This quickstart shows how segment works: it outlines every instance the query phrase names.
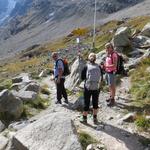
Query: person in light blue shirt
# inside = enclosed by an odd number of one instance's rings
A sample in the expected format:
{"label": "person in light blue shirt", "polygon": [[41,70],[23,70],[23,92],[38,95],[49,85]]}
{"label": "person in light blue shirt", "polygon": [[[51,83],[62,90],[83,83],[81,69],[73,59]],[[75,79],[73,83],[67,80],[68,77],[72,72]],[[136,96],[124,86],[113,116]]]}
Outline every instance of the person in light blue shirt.
{"label": "person in light blue shirt", "polygon": [[52,55],[52,57],[54,61],[54,76],[56,85],[57,93],[57,99],[56,104],[61,104],[62,102],[61,103],[62,96],[63,96],[65,100],[65,101],[63,102],[68,103],[68,98],[66,90],[64,84],[65,80],[65,76],[63,76],[64,68],[63,60],[59,58],[58,59],[58,54],[57,52],[53,52]]}

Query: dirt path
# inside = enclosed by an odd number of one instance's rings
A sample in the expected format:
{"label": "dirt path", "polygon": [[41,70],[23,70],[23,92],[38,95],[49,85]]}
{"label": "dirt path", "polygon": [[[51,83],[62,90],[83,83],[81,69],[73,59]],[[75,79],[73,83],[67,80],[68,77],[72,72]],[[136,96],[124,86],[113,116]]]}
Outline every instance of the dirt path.
{"label": "dirt path", "polygon": [[[144,150],[144,148],[140,142],[139,143],[139,139],[143,139],[145,138],[141,136],[136,134],[136,128],[135,128],[133,123],[125,123],[120,120],[125,114],[124,106],[129,103],[129,99],[128,99],[130,95],[128,93],[130,85],[130,81],[129,78],[126,78],[122,79],[121,85],[119,87],[117,91],[117,104],[115,107],[111,108],[107,107],[105,101],[105,100],[108,96],[107,92],[106,94],[101,92],[99,100],[100,102],[100,107],[98,115],[98,119],[100,122],[98,126],[93,125],[91,116],[89,114],[88,118],[89,117],[88,121],[89,125],[84,125],[79,122],[79,117],[81,116],[81,112],[74,111],[70,109],[70,104],[69,106],[65,105],[59,105],[54,103],[55,97],[55,84],[47,77],[42,80],[41,84],[47,84],[51,93],[52,104],[51,107],[41,113],[40,116],[48,113],[60,111],[65,112],[63,111],[68,112],[74,121],[75,124],[78,130],[83,131],[85,131],[104,144],[107,148],[107,150]],[[70,96],[72,97],[68,97],[71,105],[75,100],[75,96]]]}

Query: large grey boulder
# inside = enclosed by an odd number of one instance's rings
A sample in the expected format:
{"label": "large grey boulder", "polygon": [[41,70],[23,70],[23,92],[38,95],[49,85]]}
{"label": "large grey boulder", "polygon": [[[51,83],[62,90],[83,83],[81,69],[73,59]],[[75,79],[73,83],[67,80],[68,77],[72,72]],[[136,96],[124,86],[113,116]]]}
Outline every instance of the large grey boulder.
{"label": "large grey boulder", "polygon": [[27,91],[22,90],[18,91],[12,91],[13,95],[15,95],[15,96],[20,98],[22,102],[23,101],[26,102],[35,101],[37,99],[38,93],[31,91]]}
{"label": "large grey boulder", "polygon": [[104,50],[102,51],[97,54],[96,55],[96,63],[99,64],[102,62],[104,62],[106,57],[106,51]]}
{"label": "large grey boulder", "polygon": [[29,74],[27,73],[22,73],[18,76],[13,78],[12,81],[14,83],[24,82],[27,83],[31,82],[30,77],[29,79]]}
{"label": "large grey boulder", "polygon": [[4,130],[5,129],[5,125],[0,121],[0,132]]}
{"label": "large grey boulder", "polygon": [[32,91],[38,93],[39,93],[40,89],[40,85],[38,83],[32,82],[33,83],[29,83],[29,84],[25,86],[23,90],[26,91]]}
{"label": "large grey boulder", "polygon": [[82,111],[84,107],[84,97],[82,96],[80,96],[75,102],[72,106],[72,109],[75,110]]}
{"label": "large grey boulder", "polygon": [[130,28],[126,27],[121,27],[118,29],[117,30],[112,41],[114,45],[114,47],[124,47],[132,45],[131,44],[130,38],[131,36],[131,32]]}
{"label": "large grey boulder", "polygon": [[150,38],[149,38],[145,36],[139,35],[140,36],[136,36],[135,39],[134,37],[132,41],[134,46],[137,47],[145,45],[150,45]]}
{"label": "large grey boulder", "polygon": [[14,148],[14,149],[23,150],[82,150],[81,146],[78,140],[77,134],[75,128],[71,119],[66,113],[56,112],[58,113],[53,113],[49,115],[47,115],[34,122],[26,127],[18,131],[14,136],[12,140],[12,141]]}
{"label": "large grey boulder", "polygon": [[139,64],[142,60],[146,58],[150,58],[150,49],[149,49],[146,51],[145,52],[141,57],[137,58],[130,58],[128,62],[124,65],[126,69],[128,69],[129,70],[134,68],[139,65]]}
{"label": "large grey boulder", "polygon": [[8,139],[1,135],[0,136],[0,150],[5,150],[6,147],[8,142]]}
{"label": "large grey boulder", "polygon": [[66,82],[66,87],[70,89],[74,89],[74,88],[80,81],[81,76],[81,72],[84,67],[86,63],[83,59],[76,59],[74,63],[72,64],[71,69],[71,73],[67,79]]}
{"label": "large grey boulder", "polygon": [[0,113],[2,113],[6,115],[7,116],[11,116],[15,118],[13,119],[16,119],[20,117],[23,111],[23,103],[20,99],[16,97],[10,92],[6,89],[7,90],[2,90],[4,91],[0,92]]}
{"label": "large grey boulder", "polygon": [[148,23],[144,26],[144,27],[141,32],[141,35],[148,36],[146,37],[150,37],[150,22]]}

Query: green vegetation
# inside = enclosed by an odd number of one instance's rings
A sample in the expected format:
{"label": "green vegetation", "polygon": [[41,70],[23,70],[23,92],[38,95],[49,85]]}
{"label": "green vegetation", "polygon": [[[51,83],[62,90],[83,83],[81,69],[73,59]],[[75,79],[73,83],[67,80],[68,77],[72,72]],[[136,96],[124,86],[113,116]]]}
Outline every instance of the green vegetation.
{"label": "green vegetation", "polygon": [[135,123],[136,123],[137,127],[138,127],[143,130],[146,131],[149,129],[150,129],[150,120],[145,118],[144,116],[138,116]]}
{"label": "green vegetation", "polygon": [[24,110],[22,114],[22,117],[25,118],[31,117],[37,114],[42,110],[46,109],[50,104],[50,100],[46,99],[42,99],[39,95],[36,100],[24,103]]}
{"label": "green vegetation", "polygon": [[10,79],[4,79],[6,80],[2,79],[0,81],[1,85],[0,86],[0,91],[4,90],[5,89],[10,89],[12,84],[12,80]]}
{"label": "green vegetation", "polygon": [[138,17],[131,19],[128,21],[127,20],[127,25],[133,28],[138,30],[142,30],[143,27],[149,22],[150,22],[150,16],[141,16],[139,17]]}
{"label": "green vegetation", "polygon": [[84,132],[79,132],[79,140],[81,144],[83,150],[87,150],[86,149],[89,144],[97,143],[97,141],[90,136],[90,135]]}
{"label": "green vegetation", "polygon": [[150,65],[150,59],[148,58],[146,59],[144,59],[136,69],[132,72],[131,77],[132,86],[130,91],[132,95],[133,99],[137,106],[139,106],[143,108],[150,113],[150,74],[147,70],[147,69]]}

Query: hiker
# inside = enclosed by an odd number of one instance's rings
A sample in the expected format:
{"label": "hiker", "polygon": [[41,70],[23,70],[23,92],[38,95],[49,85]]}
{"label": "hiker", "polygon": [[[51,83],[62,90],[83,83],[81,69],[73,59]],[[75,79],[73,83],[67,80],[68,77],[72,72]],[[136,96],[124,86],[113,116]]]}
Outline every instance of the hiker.
{"label": "hiker", "polygon": [[60,104],[62,103],[61,98],[62,100],[62,96],[63,96],[65,100],[64,102],[68,104],[68,98],[64,84],[65,80],[65,76],[63,75],[64,69],[64,64],[62,60],[63,59],[58,58],[58,54],[57,52],[53,52],[52,55],[53,60],[55,61],[54,64],[54,79],[56,84],[57,94],[57,99],[56,104]]}
{"label": "hiker", "polygon": [[81,121],[81,122],[86,124],[87,122],[87,115],[89,110],[90,104],[90,100],[92,96],[93,112],[93,120],[94,124],[97,124],[98,122],[97,118],[98,106],[98,102],[100,86],[101,76],[101,70],[99,65],[95,63],[96,59],[96,55],[94,53],[90,53],[88,57],[89,62],[83,69],[81,75],[81,79],[84,80],[85,80],[84,89],[84,106],[83,117]]}
{"label": "hiker", "polygon": [[107,55],[105,60],[105,64],[106,80],[109,87],[110,96],[109,97],[106,101],[107,101],[107,105],[109,106],[113,106],[115,103],[115,99],[116,87],[115,80],[116,76],[115,74],[117,70],[117,53],[114,52],[114,48],[112,44],[111,43],[107,43],[105,46]]}

